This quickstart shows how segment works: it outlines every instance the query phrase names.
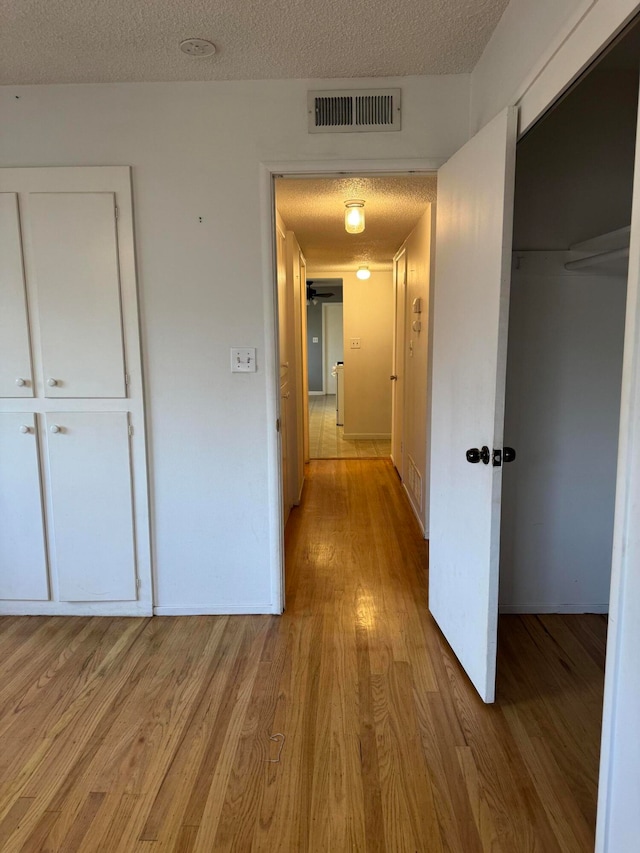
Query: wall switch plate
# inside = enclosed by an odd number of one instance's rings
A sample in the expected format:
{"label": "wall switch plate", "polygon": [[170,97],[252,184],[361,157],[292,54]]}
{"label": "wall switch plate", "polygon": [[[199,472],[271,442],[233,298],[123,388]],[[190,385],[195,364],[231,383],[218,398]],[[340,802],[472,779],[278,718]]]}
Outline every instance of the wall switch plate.
{"label": "wall switch plate", "polygon": [[350,341],[350,348],[353,349],[360,349],[361,345],[360,338],[351,338]]}
{"label": "wall switch plate", "polygon": [[312,339],[312,343],[316,344],[319,343],[319,338],[317,337],[313,337]]}
{"label": "wall switch plate", "polygon": [[231,372],[256,372],[256,348],[246,347],[239,348],[231,347]]}

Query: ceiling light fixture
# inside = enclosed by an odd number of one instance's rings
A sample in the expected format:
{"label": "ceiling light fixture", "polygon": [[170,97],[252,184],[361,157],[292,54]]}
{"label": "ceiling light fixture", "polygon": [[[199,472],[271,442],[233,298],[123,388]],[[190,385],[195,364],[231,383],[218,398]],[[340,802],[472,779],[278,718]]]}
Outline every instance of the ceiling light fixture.
{"label": "ceiling light fixture", "polygon": [[367,265],[361,265],[356,272],[356,277],[361,280],[367,280],[371,277],[371,272]]}
{"label": "ceiling light fixture", "polygon": [[362,233],[365,229],[364,200],[353,199],[345,201],[345,229],[347,233],[354,234]]}
{"label": "ceiling light fixture", "polygon": [[192,57],[204,57],[213,55],[216,51],[216,45],[207,40],[199,38],[189,38],[180,42],[180,50],[184,53]]}

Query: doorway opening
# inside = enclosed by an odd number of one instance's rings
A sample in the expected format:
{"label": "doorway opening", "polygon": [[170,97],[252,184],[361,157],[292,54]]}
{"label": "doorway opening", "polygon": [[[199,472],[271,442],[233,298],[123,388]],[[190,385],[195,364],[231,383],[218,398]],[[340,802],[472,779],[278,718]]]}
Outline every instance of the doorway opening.
{"label": "doorway opening", "polygon": [[[368,175],[305,178],[298,175],[275,179],[275,211],[278,264],[278,328],[280,371],[281,437],[283,448],[283,480],[290,493],[284,499],[286,516],[301,501],[305,466],[314,458],[392,458],[423,532],[426,532],[428,475],[427,402],[432,232],[436,182],[434,174],[374,176]],[[345,231],[345,202],[355,196],[365,201],[365,231],[356,235]],[[413,301],[398,320],[398,289],[413,292]],[[412,260],[399,280],[395,258],[399,251]],[[422,413],[418,425],[410,413],[403,417],[405,406]],[[415,379],[405,394],[405,371]],[[392,455],[392,436],[402,451]],[[405,454],[411,465],[402,466]]]}
{"label": "doorway opening", "polygon": [[[564,762],[571,743],[582,745],[570,769],[578,785],[589,779],[590,797],[584,804],[595,827],[597,779],[602,728],[603,664],[605,656],[611,575],[630,230],[638,113],[640,30],[636,24],[517,145],[517,156],[505,417],[505,443],[517,448],[517,463],[504,469],[500,561],[500,620],[499,651],[514,614],[533,614],[526,623],[529,631],[567,637],[589,645],[595,666],[585,668],[585,684],[580,696],[581,714],[571,722],[559,721],[558,760]],[[567,653],[550,659],[545,681],[549,690],[563,690],[563,667],[573,666]],[[497,689],[510,674],[499,670]]]}

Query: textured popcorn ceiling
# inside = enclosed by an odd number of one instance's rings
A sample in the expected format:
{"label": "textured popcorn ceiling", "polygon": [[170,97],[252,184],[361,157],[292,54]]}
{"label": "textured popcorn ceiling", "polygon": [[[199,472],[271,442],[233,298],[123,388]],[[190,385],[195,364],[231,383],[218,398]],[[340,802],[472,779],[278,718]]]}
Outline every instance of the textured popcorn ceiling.
{"label": "textured popcorn ceiling", "polygon": [[[436,175],[408,175],[385,177],[348,177],[332,179],[277,179],[276,184],[276,206],[288,229],[294,231],[311,270],[335,271],[367,264],[374,268],[389,268],[394,254],[411,231],[429,203],[436,200]],[[344,228],[344,201],[355,197],[365,201],[365,231],[361,234],[347,234]]]}
{"label": "textured popcorn ceiling", "polygon": [[[468,72],[473,68],[507,4],[507,0],[297,0],[79,0],[0,0],[0,83],[34,83],[313,78],[443,74]],[[215,43],[219,51],[210,58],[191,58],[179,52],[178,43],[188,37],[207,38]]]}

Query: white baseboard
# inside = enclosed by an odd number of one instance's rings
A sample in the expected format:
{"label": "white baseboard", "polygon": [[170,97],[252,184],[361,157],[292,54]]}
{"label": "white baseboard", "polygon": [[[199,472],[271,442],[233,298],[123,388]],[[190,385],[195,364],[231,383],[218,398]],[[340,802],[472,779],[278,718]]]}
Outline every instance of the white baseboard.
{"label": "white baseboard", "polygon": [[381,434],[377,433],[373,434],[348,433],[344,433],[344,439],[349,440],[391,440],[391,434]]}
{"label": "white baseboard", "polygon": [[424,523],[420,516],[418,511],[404,482],[402,482],[402,486],[408,500],[410,506],[415,517],[418,522],[423,538],[427,539],[428,537],[425,531]]}
{"label": "white baseboard", "polygon": [[307,392],[309,396],[326,396],[325,392],[321,390],[322,391],[311,391],[311,390]]}
{"label": "white baseboard", "polygon": [[182,606],[156,606],[153,611],[155,616],[183,616],[206,615],[245,615],[280,614],[280,609],[275,607],[271,603],[267,604],[225,605],[204,605]]}
{"label": "white baseboard", "polygon": [[108,603],[98,602],[94,603],[88,602],[15,601],[3,600],[0,604],[0,615],[35,616],[100,616],[133,617],[145,618],[153,615],[149,606],[133,602],[114,602]]}
{"label": "white baseboard", "polygon": [[589,613],[594,614],[606,614],[609,610],[609,604],[499,604],[499,613],[504,614],[585,614]]}

